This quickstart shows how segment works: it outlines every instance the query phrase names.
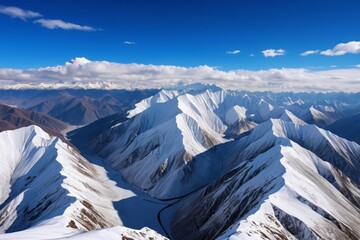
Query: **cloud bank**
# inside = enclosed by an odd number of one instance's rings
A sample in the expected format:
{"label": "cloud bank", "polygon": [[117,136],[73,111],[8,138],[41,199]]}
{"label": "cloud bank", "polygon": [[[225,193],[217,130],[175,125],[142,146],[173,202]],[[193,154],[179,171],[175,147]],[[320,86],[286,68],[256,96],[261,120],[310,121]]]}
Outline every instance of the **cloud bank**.
{"label": "cloud bank", "polygon": [[62,65],[50,67],[23,70],[19,69],[0,69],[0,88],[6,89],[31,88],[42,88],[46,89],[63,88],[95,88],[110,89],[157,88],[174,86],[181,82],[187,84],[198,82],[209,84],[215,84],[225,89],[231,89],[255,91],[272,91],[276,92],[287,91],[320,91],[324,92],[341,91],[350,92],[360,89],[360,69],[356,68],[348,69],[335,69],[319,71],[311,71],[307,69],[298,68],[292,69],[272,69],[256,71],[242,70],[222,71],[218,69],[207,66],[190,67],[190,68],[176,66],[162,65],[124,64],[105,61],[90,61],[85,58],[77,58]]}
{"label": "cloud bank", "polygon": [[0,13],[3,14],[11,16],[13,18],[18,18],[24,20],[30,19],[33,18],[39,17],[43,16],[39,13],[27,10],[23,10],[23,9],[17,7],[7,6],[0,6]]}
{"label": "cloud bank", "polygon": [[285,55],[285,50],[283,49],[266,49],[268,50],[263,50],[262,52],[265,57],[273,57]]}

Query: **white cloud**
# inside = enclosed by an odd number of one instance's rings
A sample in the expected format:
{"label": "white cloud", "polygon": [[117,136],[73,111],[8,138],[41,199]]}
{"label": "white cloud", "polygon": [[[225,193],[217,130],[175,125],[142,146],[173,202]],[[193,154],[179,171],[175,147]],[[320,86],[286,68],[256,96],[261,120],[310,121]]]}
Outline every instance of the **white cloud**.
{"label": "white cloud", "polygon": [[8,15],[14,18],[18,18],[24,20],[26,20],[32,18],[40,17],[43,16],[39,13],[27,10],[23,10],[23,9],[17,7],[5,6],[0,6],[0,13]]}
{"label": "white cloud", "polygon": [[286,69],[273,69],[254,71],[244,70],[222,71],[218,69],[207,66],[190,67],[190,68],[176,66],[160,65],[128,64],[124,64],[105,61],[90,61],[84,58],[77,58],[63,65],[34,69],[23,70],[17,69],[0,69],[0,88],[100,88],[105,89],[124,88],[128,89],[135,88],[156,88],[174,86],[181,82],[186,84],[198,82],[213,84],[218,85],[226,89],[240,89],[252,91],[322,91],[326,92],[337,91],[346,91],[351,92],[360,88],[360,68],[322,70],[314,71],[302,68]]}
{"label": "white cloud", "polygon": [[355,65],[355,67],[360,68],[360,64],[356,64],[358,65]]}
{"label": "white cloud", "polygon": [[308,50],[310,51],[306,51],[300,54],[302,56],[306,56],[318,53],[320,51],[318,50]]}
{"label": "white cloud", "polygon": [[321,51],[320,54],[328,56],[338,56],[348,54],[356,54],[360,53],[360,41],[349,41],[351,42],[337,44],[333,49],[328,49],[324,51]]}
{"label": "white cloud", "polygon": [[285,50],[283,49],[266,49],[268,50],[263,50],[262,52],[265,57],[272,57],[281,56],[285,54]]}
{"label": "white cloud", "polygon": [[63,21],[58,19],[53,20],[51,19],[39,19],[35,21],[34,22],[34,23],[38,23],[42,26],[49,29],[56,29],[71,30],[90,31],[95,31],[99,30],[92,27],[79,25],[77,24],[66,22]]}
{"label": "white cloud", "polygon": [[337,65],[330,65],[331,68],[337,68]]}
{"label": "white cloud", "polygon": [[233,55],[241,54],[239,53],[242,51],[238,50],[234,50],[226,52],[226,54]]}
{"label": "white cloud", "polygon": [[136,43],[132,41],[124,41],[123,43],[127,45],[135,45]]}
{"label": "white cloud", "polygon": [[255,56],[255,54],[251,54],[248,56],[253,57]]}
{"label": "white cloud", "polygon": [[[46,28],[51,29],[77,30],[84,31],[97,31],[102,29],[97,29],[92,27],[79,25],[74,23],[64,22],[63,20],[55,19],[45,19],[41,18],[34,21],[32,22],[37,23]],[[18,18],[23,20],[27,20],[33,18],[38,18],[43,16],[39,13],[27,10],[23,10],[23,9],[17,7],[5,6],[0,6],[0,14],[5,14],[10,16],[14,18]]]}

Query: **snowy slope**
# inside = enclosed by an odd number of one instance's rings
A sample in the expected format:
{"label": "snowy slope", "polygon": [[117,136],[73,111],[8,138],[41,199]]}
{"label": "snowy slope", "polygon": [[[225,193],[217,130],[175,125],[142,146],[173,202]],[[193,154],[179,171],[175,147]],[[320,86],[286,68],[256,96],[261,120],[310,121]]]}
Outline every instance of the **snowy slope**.
{"label": "snowy slope", "polygon": [[360,193],[358,173],[360,161],[360,146],[313,126],[307,125],[303,126],[280,120],[271,120],[253,129],[250,134],[241,138],[234,142],[228,143],[216,150],[223,160],[222,169],[228,172],[210,185],[182,200],[175,205],[176,210],[172,222],[172,238],[177,239],[204,239],[216,236],[220,239],[267,239],[359,239],[360,233],[358,226],[360,222]]}
{"label": "snowy slope", "polygon": [[99,239],[116,240],[120,239],[127,240],[166,240],[168,239],[148,228],[143,228],[139,230],[130,229],[124,227],[118,226],[116,227],[115,227],[99,230],[86,233],[73,236],[74,237],[67,238],[65,239],[76,240],[89,240],[93,239],[95,240]]}
{"label": "snowy slope", "polygon": [[[216,169],[217,160],[210,156],[204,166],[193,167],[198,161],[191,161],[216,145],[224,143],[250,130],[259,124],[272,118],[278,118],[300,124],[305,124],[306,120],[314,121],[309,107],[306,114],[297,110],[296,106],[303,103],[300,99],[294,100],[288,98],[280,103],[268,97],[264,97],[237,92],[225,91],[215,87],[205,87],[201,85],[159,91],[161,92],[136,104],[135,108],[129,111],[126,119],[122,118],[91,141],[88,145],[88,150],[107,159],[115,169],[119,170],[127,181],[139,187],[147,192],[152,196],[161,199],[178,197],[187,194],[219,177],[219,174]],[[204,173],[201,169],[208,166],[211,170]],[[172,186],[181,184],[182,188],[175,188]],[[292,109],[295,113],[288,110]]]}
{"label": "snowy slope", "polygon": [[[176,239],[359,239],[360,209],[360,146],[320,128],[328,125],[355,111],[350,102],[339,96],[336,100],[327,99],[327,95],[253,93],[225,91],[215,86],[196,84],[163,90],[136,104],[134,109],[108,117],[76,131],[69,138],[74,137],[76,143],[97,156],[82,155],[68,143],[48,134],[38,127],[33,126],[0,133],[0,239],[164,239],[156,231]],[[110,102],[113,98],[103,98]]]}
{"label": "snowy slope", "polygon": [[[167,183],[180,183],[186,181],[186,175],[187,163],[195,156],[216,145],[228,141],[223,137],[226,127],[213,111],[217,106],[222,97],[222,92],[214,92],[207,91],[200,94],[198,99],[188,94],[182,95],[164,102],[160,101],[152,104],[150,108],[144,110],[123,122],[116,124],[94,141],[90,148],[104,147],[98,153],[107,158],[114,168],[120,170],[126,180],[146,190],[153,196],[164,198],[182,195],[194,188],[203,185],[202,180],[197,183],[189,180],[191,189],[187,189],[185,183],[183,188],[176,189]],[[211,179],[210,171],[203,179]]]}
{"label": "snowy slope", "polygon": [[[360,176],[360,146],[320,128],[342,117],[349,105],[334,101],[326,100],[326,96],[236,92],[198,86],[193,88],[166,89],[151,97],[140,102],[124,116],[101,123],[104,127],[97,136],[91,134],[91,142],[82,145],[92,152],[106,159],[109,164],[123,175],[126,181],[138,187],[151,196],[170,204],[159,212],[159,219],[164,230],[174,239],[212,239],[216,237],[238,239],[359,239],[360,233],[357,228],[360,217]],[[88,127],[75,133],[86,139]],[[92,127],[96,128],[96,122]]]}
{"label": "snowy slope", "polygon": [[355,113],[345,118],[343,118],[335,122],[327,127],[327,129],[336,134],[347,139],[354,141],[360,144],[360,113],[356,109]]}
{"label": "snowy slope", "polygon": [[[150,202],[151,199],[145,196],[118,186],[121,182],[115,182],[110,180],[104,167],[91,163],[70,146],[56,137],[52,137],[37,126],[31,126],[15,130],[0,133],[0,177],[0,233],[12,233],[3,235],[0,239],[24,239],[28,232],[22,232],[23,229],[36,235],[28,237],[40,236],[44,239],[50,238],[60,238],[86,231],[117,226],[135,224],[128,221],[136,217],[139,225],[148,223],[150,217],[141,215],[147,214],[152,215],[152,222],[156,222],[156,209],[162,205]],[[40,226],[47,228],[55,226],[56,230],[52,236],[44,235],[44,231],[31,230]],[[127,209],[137,203],[137,209]]]}
{"label": "snowy slope", "polygon": [[[147,240],[151,239],[156,240],[165,240],[167,239],[153,230],[145,227],[139,230],[128,228],[122,226],[118,226],[86,232],[70,232],[65,235],[57,218],[57,222],[48,222],[45,224],[19,232],[16,232],[4,235],[0,235],[2,240],[19,240],[17,239],[26,240],[61,240],[65,239],[74,240],[99,240],[97,239],[116,240],[122,239],[125,240]],[[59,232],[59,226],[61,230]]]}

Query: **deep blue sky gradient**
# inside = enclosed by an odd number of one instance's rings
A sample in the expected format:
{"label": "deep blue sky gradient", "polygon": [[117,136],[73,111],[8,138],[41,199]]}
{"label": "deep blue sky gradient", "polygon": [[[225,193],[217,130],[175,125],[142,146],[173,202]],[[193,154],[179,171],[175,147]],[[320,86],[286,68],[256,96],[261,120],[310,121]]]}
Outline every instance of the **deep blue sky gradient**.
{"label": "deep blue sky gradient", "polygon": [[[360,63],[360,55],[329,56],[315,55],[304,57],[298,56],[302,52],[315,49],[326,50],[341,42],[360,41],[360,1],[352,0],[335,1],[331,0],[237,0],[208,0],[204,1],[176,0],[135,0],[111,1],[107,0],[95,1],[54,0],[50,1],[38,0],[0,0],[1,6],[13,6],[41,13],[47,19],[60,19],[64,21],[103,29],[101,31],[89,32],[57,29],[49,30],[31,22],[34,20],[24,21],[0,14],[0,68],[34,68],[61,64],[80,55],[91,60],[105,60],[126,63],[133,63],[175,65],[188,67],[202,65],[216,66],[223,70],[240,69],[296,68],[303,67],[307,68],[318,67],[329,68],[331,64],[343,68],[347,68]],[[260,51],[271,48],[286,50],[286,55],[273,58],[265,58]],[[242,51],[237,55],[229,55],[225,52],[237,49]],[[135,41],[136,45],[124,45],[123,41]]]}

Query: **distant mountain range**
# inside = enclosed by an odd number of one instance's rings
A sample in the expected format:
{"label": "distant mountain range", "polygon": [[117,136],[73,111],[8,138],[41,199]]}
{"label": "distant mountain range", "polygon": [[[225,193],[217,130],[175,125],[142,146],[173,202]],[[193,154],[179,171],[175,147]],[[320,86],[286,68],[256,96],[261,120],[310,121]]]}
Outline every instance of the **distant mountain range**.
{"label": "distant mountain range", "polygon": [[[67,237],[83,239],[137,239],[192,239],[360,239],[360,125],[359,121],[360,94],[340,93],[284,93],[227,91],[215,86],[195,84],[170,89],[138,91],[66,90],[51,90],[47,91],[21,90],[19,100],[10,96],[16,96],[16,90],[5,92],[0,98],[5,103],[19,107],[0,106],[2,132],[0,136],[0,174],[0,239],[61,239]],[[53,135],[51,131],[67,135]],[[48,236],[40,232],[53,232]]]}
{"label": "distant mountain range", "polygon": [[56,135],[60,133],[69,126],[65,123],[44,113],[11,107],[6,105],[0,104],[0,131],[10,130],[22,127],[33,125],[37,125],[47,131]]}
{"label": "distant mountain range", "polygon": [[0,90],[0,101],[8,105],[16,106],[22,108],[47,114],[71,125],[85,125],[101,118],[127,110],[139,101],[156,93],[159,90],[135,90],[131,91],[123,90],[84,90],[80,89],[76,90],[72,89],[62,90],[48,90],[44,91],[40,90]]}

